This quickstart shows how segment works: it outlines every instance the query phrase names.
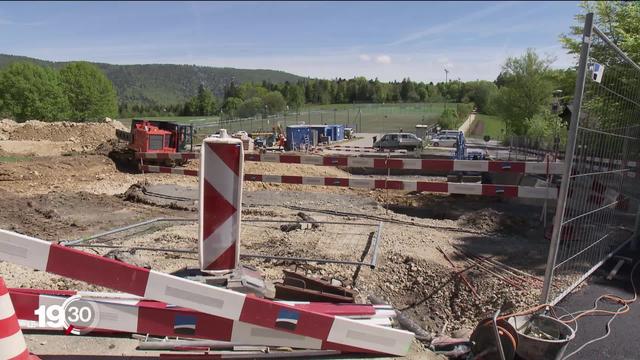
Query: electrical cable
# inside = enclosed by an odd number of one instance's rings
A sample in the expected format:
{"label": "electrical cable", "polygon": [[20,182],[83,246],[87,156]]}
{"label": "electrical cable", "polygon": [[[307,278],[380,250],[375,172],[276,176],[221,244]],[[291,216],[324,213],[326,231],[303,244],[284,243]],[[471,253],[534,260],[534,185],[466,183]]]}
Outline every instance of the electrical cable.
{"label": "electrical cable", "polygon": [[[640,261],[637,261],[633,267],[630,274],[630,279],[633,291],[633,297],[630,299],[624,299],[620,296],[609,294],[605,294],[598,297],[594,302],[593,308],[587,310],[583,310],[571,313],[558,317],[555,314],[555,307],[563,310],[561,307],[550,304],[542,304],[523,311],[501,316],[497,319],[504,320],[516,316],[528,315],[536,313],[544,309],[548,310],[560,321],[566,324],[575,323],[574,334],[578,329],[578,319],[585,316],[595,316],[612,315],[606,325],[606,332],[603,336],[596,338],[590,340],[571,353],[562,358],[564,360],[570,358],[581,351],[588,346],[609,336],[611,332],[611,322],[619,315],[624,314],[630,311],[630,305],[638,299],[638,295],[634,278],[634,274],[636,270],[640,265]],[[615,303],[622,305],[615,311],[598,309],[599,302],[603,300]],[[568,320],[561,320],[568,316],[572,318]]]}

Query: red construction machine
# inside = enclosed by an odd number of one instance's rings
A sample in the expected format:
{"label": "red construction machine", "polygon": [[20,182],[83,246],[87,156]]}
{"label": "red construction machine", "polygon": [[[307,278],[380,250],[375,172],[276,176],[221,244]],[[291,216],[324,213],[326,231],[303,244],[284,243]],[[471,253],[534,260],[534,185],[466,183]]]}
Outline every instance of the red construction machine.
{"label": "red construction machine", "polygon": [[[130,132],[120,130],[116,130],[117,139],[127,142],[126,148],[122,148],[114,149],[109,155],[117,164],[129,167],[133,166],[137,167],[136,153],[170,154],[174,153],[189,152],[193,151],[193,126],[161,121],[134,119],[131,124],[131,128]],[[145,159],[146,162],[155,162],[162,165],[169,166],[181,165],[184,160],[168,159],[158,155],[158,159]]]}

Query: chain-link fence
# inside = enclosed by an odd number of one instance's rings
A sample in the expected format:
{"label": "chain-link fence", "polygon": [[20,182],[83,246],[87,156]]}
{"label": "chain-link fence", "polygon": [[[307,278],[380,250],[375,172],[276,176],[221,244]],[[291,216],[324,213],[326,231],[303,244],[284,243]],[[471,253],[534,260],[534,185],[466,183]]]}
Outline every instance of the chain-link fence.
{"label": "chain-link fence", "polygon": [[565,154],[565,169],[559,195],[541,301],[554,303],[563,298],[618,250],[628,243],[637,233],[636,221],[640,189],[638,166],[638,152],[640,145],[640,68],[597,28],[593,26],[593,14],[588,14],[586,18],[570,127]]}
{"label": "chain-link fence", "polygon": [[268,116],[258,115],[246,118],[228,118],[224,116],[218,122],[207,124],[198,124],[197,126],[202,132],[220,128],[225,128],[231,133],[242,130],[249,132],[272,132],[274,127],[279,125],[284,129],[287,125],[302,124],[314,125],[329,124],[340,124],[354,129],[355,132],[366,133],[381,133],[398,131],[402,129],[409,132],[415,130],[415,125],[422,124],[426,125],[435,123],[444,110],[445,106],[456,106],[456,104],[432,103],[414,103],[410,104],[370,104],[338,105],[334,108],[325,107],[321,109],[287,113]]}

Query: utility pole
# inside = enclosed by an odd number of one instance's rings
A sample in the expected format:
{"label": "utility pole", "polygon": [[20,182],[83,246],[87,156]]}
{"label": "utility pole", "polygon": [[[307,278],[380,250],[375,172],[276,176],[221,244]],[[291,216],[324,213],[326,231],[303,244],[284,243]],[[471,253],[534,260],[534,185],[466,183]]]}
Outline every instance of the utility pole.
{"label": "utility pole", "polygon": [[[448,75],[449,71],[448,69],[444,68],[445,74],[445,89],[447,89],[448,79]],[[445,103],[444,104],[445,109],[447,109],[447,98],[445,95],[444,99]]]}

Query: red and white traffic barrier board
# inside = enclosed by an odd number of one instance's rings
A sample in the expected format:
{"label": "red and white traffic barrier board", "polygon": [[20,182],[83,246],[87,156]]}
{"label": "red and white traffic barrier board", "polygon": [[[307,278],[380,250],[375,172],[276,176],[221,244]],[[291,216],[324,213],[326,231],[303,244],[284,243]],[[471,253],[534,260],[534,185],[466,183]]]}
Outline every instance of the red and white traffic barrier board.
{"label": "red and white traffic barrier board", "polygon": [[426,170],[445,172],[467,171],[478,172],[497,172],[541,174],[562,174],[564,163],[553,162],[492,161],[486,160],[456,160],[434,159],[406,159],[345,156],[292,155],[288,154],[268,153],[266,154],[245,154],[245,161],[303,164],[322,166],[338,166],[362,168]]}
{"label": "red and white traffic barrier board", "polygon": [[28,350],[21,330],[19,324],[8,290],[5,284],[4,279],[0,277],[0,359],[19,360],[26,360],[33,359]]}
{"label": "red and white traffic barrier board", "polygon": [[239,264],[240,224],[243,170],[243,145],[240,139],[228,137],[226,138],[208,138],[204,140],[201,153],[200,200],[199,228],[200,264],[201,269],[207,271],[233,270]]}
{"label": "red and white traffic barrier board", "polygon": [[557,187],[533,187],[527,186],[462,183],[435,182],[408,180],[394,180],[358,177],[343,178],[325,177],[311,177],[280,175],[244,174],[244,181],[250,181],[272,183],[294,184],[324,186],[333,186],[366,189],[383,189],[451,194],[459,194],[489,196],[500,196],[514,198],[556,199],[558,191]]}
{"label": "red and white traffic barrier board", "polygon": [[143,173],[161,173],[181,175],[190,176],[199,176],[198,170],[193,170],[181,168],[176,168],[159,166],[147,165],[141,165],[141,169]]}
{"label": "red and white traffic barrier board", "polygon": [[367,189],[384,189],[425,192],[474,195],[528,198],[555,199],[557,195],[557,188],[514,186],[516,185],[502,185],[467,183],[457,183],[378,179],[372,178],[345,178],[323,177],[312,177],[276,175],[245,174],[244,180],[271,183],[295,184],[344,187]]}
{"label": "red and white traffic barrier board", "polygon": [[279,331],[283,334],[294,334],[322,341],[327,347],[334,350],[356,352],[372,352],[396,355],[403,355],[407,353],[413,339],[413,334],[405,331],[364,324],[354,320],[317,313],[267,300],[257,298],[233,291],[204,284],[117,261],[9,231],[0,230],[0,260],[24,266],[100,286],[197,311],[229,320]]}
{"label": "red and white traffic barrier board", "polygon": [[135,154],[136,159],[161,160],[188,160],[195,159],[199,158],[200,154],[195,152],[168,153],[158,153],[140,152]]}
{"label": "red and white traffic barrier board", "polygon": [[[275,330],[230,320],[159,302],[133,298],[109,298],[104,296],[117,296],[122,294],[98,294],[86,293],[68,294],[32,289],[9,289],[11,298],[16,307],[17,318],[22,321],[26,328],[37,330],[67,330],[62,327],[41,327],[35,314],[38,307],[61,306],[71,296],[77,296],[82,302],[83,306],[92,309],[89,316],[95,317],[94,328],[101,332],[107,331],[148,334],[156,336],[184,336],[252,345],[273,346],[283,346],[312,349],[330,349],[321,340],[293,334],[284,334]],[[341,305],[321,303],[322,304],[291,304],[297,308],[313,307],[341,313],[358,314],[368,314],[360,317],[359,323],[373,323],[376,318],[383,324],[388,324],[388,317],[376,317],[377,309],[370,305],[346,305],[344,309],[340,309]],[[69,325],[78,325],[73,322]]]}

